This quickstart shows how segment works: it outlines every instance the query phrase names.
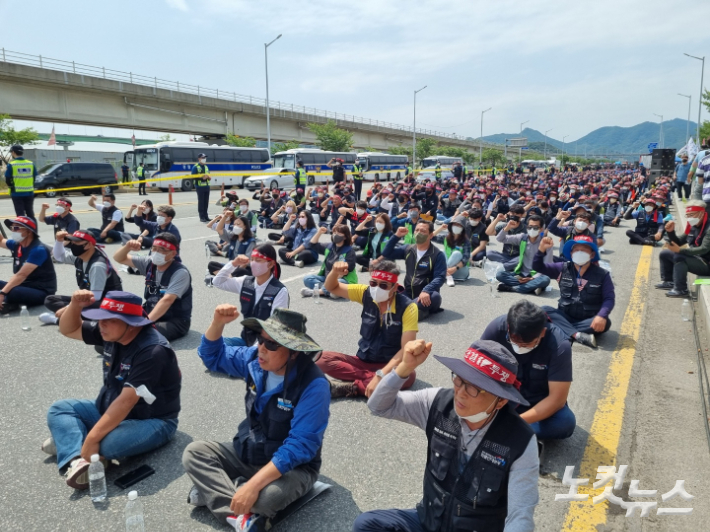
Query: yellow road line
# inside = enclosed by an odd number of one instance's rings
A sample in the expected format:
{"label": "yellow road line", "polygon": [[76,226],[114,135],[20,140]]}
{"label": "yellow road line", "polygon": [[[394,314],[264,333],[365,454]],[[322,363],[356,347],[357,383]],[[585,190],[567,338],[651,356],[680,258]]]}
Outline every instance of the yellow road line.
{"label": "yellow road line", "polygon": [[[578,493],[587,493],[594,496],[602,493],[603,487],[595,490],[591,487],[595,479],[598,465],[617,465],[616,461],[624,414],[626,397],[629,385],[647,294],[647,287],[653,248],[644,246],[642,250],[636,272],[635,280],[627,309],[620,327],[620,337],[615,351],[612,356],[603,391],[598,402],[579,472],[575,477],[590,479],[589,485],[579,488]],[[594,506],[590,498],[587,502],[574,502],[570,504],[562,530],[578,532],[597,532],[607,521],[608,500]]]}

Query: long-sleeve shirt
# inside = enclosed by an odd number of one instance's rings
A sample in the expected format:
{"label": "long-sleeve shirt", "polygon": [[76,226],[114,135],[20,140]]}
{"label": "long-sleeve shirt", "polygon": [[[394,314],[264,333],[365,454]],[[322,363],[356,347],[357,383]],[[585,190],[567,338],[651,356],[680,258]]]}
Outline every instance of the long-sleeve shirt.
{"label": "long-sleeve shirt", "polygon": [[[533,513],[539,501],[538,489],[539,463],[536,439],[534,435],[522,455],[511,464],[508,480],[508,513],[505,524],[505,532],[532,532],[534,528]],[[405,422],[425,430],[431,407],[436,396],[441,388],[428,388],[416,391],[399,391],[407,380],[400,378],[393,370],[384,377],[371,396],[367,404],[372,413],[376,416]],[[461,436],[460,447],[469,459],[480,444],[491,424],[476,430],[470,430],[465,422],[461,421]]]}
{"label": "long-sleeve shirt", "polygon": [[[236,268],[231,261],[222,267],[213,280],[213,286],[219,289],[237,294],[239,296],[241,293],[246,276],[232,277],[232,274]],[[289,309],[289,296],[288,289],[285,287],[278,292],[274,298],[272,306],[271,315],[278,308]],[[261,299],[272,277],[270,277],[263,285],[259,285],[257,281],[254,282],[255,296],[254,306],[256,306]]]}
{"label": "long-sleeve shirt", "polygon": [[[330,386],[326,378],[315,378],[305,389],[295,407],[288,437],[273,455],[271,461],[282,475],[303,464],[310,462],[321,448],[324,434],[328,424],[330,399]],[[283,381],[268,391],[265,387],[265,372],[259,365],[256,355],[257,347],[247,347],[227,346],[222,338],[214,341],[209,340],[203,335],[198,354],[207,368],[212,371],[226,374],[230,376],[245,379],[250,375],[256,387],[256,400],[254,405],[257,415],[261,413],[272,396],[283,391]],[[296,378],[296,368],[287,376],[291,380]]]}
{"label": "long-sleeve shirt", "polygon": [[[438,253],[434,253],[433,257],[434,261],[431,281],[423,287],[422,291],[430,294],[434,292],[439,292],[441,288],[446,280],[447,260],[445,254],[437,248]],[[390,260],[404,260],[407,252],[410,247],[414,248],[413,252],[417,253],[418,251],[415,244],[411,245],[398,245],[400,238],[393,234],[382,253],[384,257]],[[416,271],[407,272],[407,278],[414,279]],[[416,263],[420,262],[417,259]]]}
{"label": "long-sleeve shirt", "polygon": [[688,246],[681,249],[679,253],[683,255],[703,257],[710,256],[710,231],[706,232],[698,246],[692,245],[688,240],[688,235],[684,234],[678,236],[674,231],[668,233],[668,236],[671,241],[681,246],[688,244]]}
{"label": "long-sleeve shirt", "polygon": [[296,249],[302,244],[306,250],[312,247],[311,241],[317,232],[317,228],[308,229],[300,226],[296,227],[291,226],[289,229],[283,232],[283,236],[294,239],[292,249]]}
{"label": "long-sleeve shirt", "polygon": [[[543,235],[538,235],[537,239],[533,242],[528,238],[523,257],[523,264],[520,273],[526,276],[535,269],[533,266],[534,257],[537,252]],[[528,236],[527,233],[522,233],[510,234],[503,229],[496,235],[496,240],[504,244],[509,244],[519,246],[524,237]],[[545,254],[544,261],[549,263],[554,261],[553,256],[552,247]]]}

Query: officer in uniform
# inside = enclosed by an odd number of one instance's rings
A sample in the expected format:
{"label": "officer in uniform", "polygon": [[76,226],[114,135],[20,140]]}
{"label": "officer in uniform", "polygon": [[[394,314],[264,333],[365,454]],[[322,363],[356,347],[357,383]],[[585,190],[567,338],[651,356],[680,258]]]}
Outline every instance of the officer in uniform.
{"label": "officer in uniform", "polygon": [[362,188],[364,176],[364,170],[362,166],[356,161],[353,165],[352,174],[354,185],[355,200],[360,202],[361,198]]}
{"label": "officer in uniform", "polygon": [[53,226],[54,233],[62,231],[72,234],[80,229],[80,223],[76,217],[71,213],[72,203],[68,198],[57,198],[55,209],[55,213],[51,216],[45,216],[46,210],[49,209],[49,203],[42,204],[39,216],[39,221],[43,221],[45,224]]}
{"label": "officer in uniform", "polygon": [[139,195],[147,195],[145,179],[147,178],[147,173],[144,167],[144,163],[140,162],[138,167],[136,170],[136,175],[138,179],[139,183],[138,192],[139,190]]}
{"label": "officer in uniform", "polygon": [[441,165],[439,161],[437,161],[435,168],[435,178],[437,182],[440,182],[442,178],[442,170]]}
{"label": "officer in uniform", "polygon": [[[476,340],[463,356],[455,358],[435,356],[451,373],[454,388],[427,388],[412,392],[399,391],[412,372],[425,361],[431,352],[432,344],[418,339],[403,348],[402,362],[380,382],[367,403],[371,412],[379,417],[403,421],[425,430],[428,443],[427,462],[425,468],[422,500],[414,510],[377,510],[363,513],[354,521],[353,532],[449,532],[472,531],[486,532],[511,530],[531,532],[534,528],[533,513],[539,501],[538,490],[539,463],[536,439],[530,426],[515,411],[515,405],[529,406],[519,391],[520,383],[516,376],[518,365],[514,356],[503,345],[487,340]],[[409,463],[411,450],[403,446],[402,459]]]}
{"label": "officer in uniform", "polygon": [[406,169],[406,177],[410,177],[411,175],[413,178],[413,170],[412,165],[408,163]]}
{"label": "officer in uniform", "polygon": [[198,200],[198,213],[200,221],[205,223],[210,221],[208,211],[210,188],[210,182],[211,178],[209,174],[209,169],[206,164],[206,154],[200,153],[198,156],[198,163],[193,166],[192,175],[199,175],[199,177],[194,178],[194,184]]}
{"label": "officer in uniform", "polygon": [[[96,241],[92,234],[84,231],[77,231],[70,236],[66,232],[60,231],[55,236],[56,240],[52,251],[56,262],[74,265],[77,285],[80,290],[92,290],[95,299],[94,308],[98,308],[107,291],[123,291],[122,284],[120,277],[105,252],[96,245]],[[57,324],[63,310],[71,302],[71,296],[51,295],[45,299],[44,305],[52,312],[43,313],[39,316],[39,320],[46,324]],[[69,241],[69,248],[65,248],[65,240]]]}
{"label": "officer in uniform", "polygon": [[142,245],[136,240],[131,240],[115,252],[113,259],[117,262],[138,270],[145,278],[144,302],[143,307],[146,313],[157,329],[170,341],[183,337],[189,332],[192,308],[192,294],[191,277],[188,270],[178,258],[179,246],[177,239],[173,234],[165,232],[155,235],[149,258],[130,254],[129,251],[140,251]]}
{"label": "officer in uniform", "polygon": [[5,179],[7,184],[10,189],[10,194],[13,204],[15,212],[17,216],[26,216],[33,219],[35,218],[33,205],[34,199],[34,183],[37,173],[36,167],[32,161],[23,158],[24,148],[19,145],[13,145],[10,151],[12,159],[7,165],[5,173]]}
{"label": "officer in uniform", "polygon": [[295,184],[295,189],[303,188],[307,183],[307,175],[302,161],[298,161],[294,176]]}

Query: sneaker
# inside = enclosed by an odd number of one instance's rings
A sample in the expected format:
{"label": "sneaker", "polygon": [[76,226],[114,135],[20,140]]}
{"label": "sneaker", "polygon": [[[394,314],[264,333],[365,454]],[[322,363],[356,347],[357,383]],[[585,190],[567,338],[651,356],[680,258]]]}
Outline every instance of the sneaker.
{"label": "sneaker", "polygon": [[606,249],[605,251],[604,247],[599,247],[598,249],[599,253],[603,254],[606,253]]}
{"label": "sneaker", "polygon": [[46,312],[39,315],[38,318],[42,323],[49,325],[57,325],[58,323],[58,319],[53,312]]}
{"label": "sneaker", "polygon": [[115,241],[112,238],[108,237],[104,240],[104,243],[109,244],[113,243]]}
{"label": "sneaker", "polygon": [[50,437],[42,444],[41,449],[42,451],[50,456],[56,456],[57,454],[56,446],[52,437]]}
{"label": "sneaker", "polygon": [[205,285],[210,288],[213,287],[213,282],[214,276],[210,274],[206,274],[204,279]]}
{"label": "sneaker", "polygon": [[455,286],[455,282],[453,276],[451,275],[447,275],[446,278],[446,283],[448,286],[453,287]]}
{"label": "sneaker", "polygon": [[331,398],[338,398],[353,397],[357,396],[357,389],[354,382],[347,382],[332,380],[329,379]]}
{"label": "sneaker", "polygon": [[672,282],[666,281],[662,281],[662,282],[655,285],[655,288],[663,290],[670,290],[674,288],[674,283]]}
{"label": "sneaker", "polygon": [[502,283],[499,283],[497,287],[497,291],[500,292],[514,292],[514,291],[513,287],[506,285]]}
{"label": "sneaker", "polygon": [[686,298],[689,296],[689,292],[686,288],[686,290],[682,290],[672,289],[673,290],[669,290],[666,294],[666,297],[677,298]]}
{"label": "sneaker", "polygon": [[472,264],[475,267],[482,268],[483,266],[483,260],[479,261],[473,261]]}
{"label": "sneaker", "polygon": [[299,268],[303,268],[304,266],[304,262],[301,260],[295,260],[294,263],[295,266]]}
{"label": "sneaker", "polygon": [[575,341],[583,345],[593,348],[597,348],[596,340],[594,335],[592,334],[577,332],[574,337]]}
{"label": "sneaker", "polygon": [[0,315],[6,315],[12,312],[16,311],[20,309],[20,305],[13,303],[8,303],[4,301],[0,307]]}
{"label": "sneaker", "polygon": [[312,297],[314,292],[314,290],[309,288],[302,288],[300,292],[301,296],[305,298],[306,297]]}
{"label": "sneaker", "polygon": [[256,524],[260,518],[261,515],[250,513],[237,516],[233,516],[227,517],[227,524],[233,527],[236,532],[247,532],[251,530],[256,531]]}
{"label": "sneaker", "polygon": [[534,292],[537,296],[541,295],[544,291],[545,289],[542,287],[537,287]]}
{"label": "sneaker", "polygon": [[201,507],[206,506],[206,502],[205,502],[204,498],[197,488],[197,487],[193,485],[188,495],[187,502],[189,504],[196,507]]}
{"label": "sneaker", "polygon": [[66,484],[71,487],[78,490],[84,490],[89,488],[89,481],[88,470],[90,463],[82,458],[79,458],[72,461],[66,473]]}
{"label": "sneaker", "polygon": [[361,266],[360,272],[362,273],[366,273],[369,272],[369,268],[366,266]]}

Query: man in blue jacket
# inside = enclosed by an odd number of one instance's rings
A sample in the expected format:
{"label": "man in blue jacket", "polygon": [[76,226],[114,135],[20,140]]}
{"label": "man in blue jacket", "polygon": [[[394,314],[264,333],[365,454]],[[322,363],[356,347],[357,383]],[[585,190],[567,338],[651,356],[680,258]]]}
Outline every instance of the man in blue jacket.
{"label": "man in blue jacket", "polygon": [[226,443],[204,441],[192,442],[183,453],[183,466],[194,483],[187,502],[195,506],[205,506],[221,521],[234,526],[237,531],[263,529],[275,514],[308,492],[316,482],[321,464],[321,447],[329,416],[330,391],[328,382],[314,361],[322,350],[306,333],[306,316],[286,309],[277,309],[266,321],[253,318],[242,321],[243,326],[257,333],[258,346],[246,347],[227,346],[222,336],[225,325],[237,319],[240,315],[235,305],[223,304],[216,307],[213,320],[202,339],[198,354],[208,369],[244,379],[246,383],[246,417],[240,424],[234,440]]}

